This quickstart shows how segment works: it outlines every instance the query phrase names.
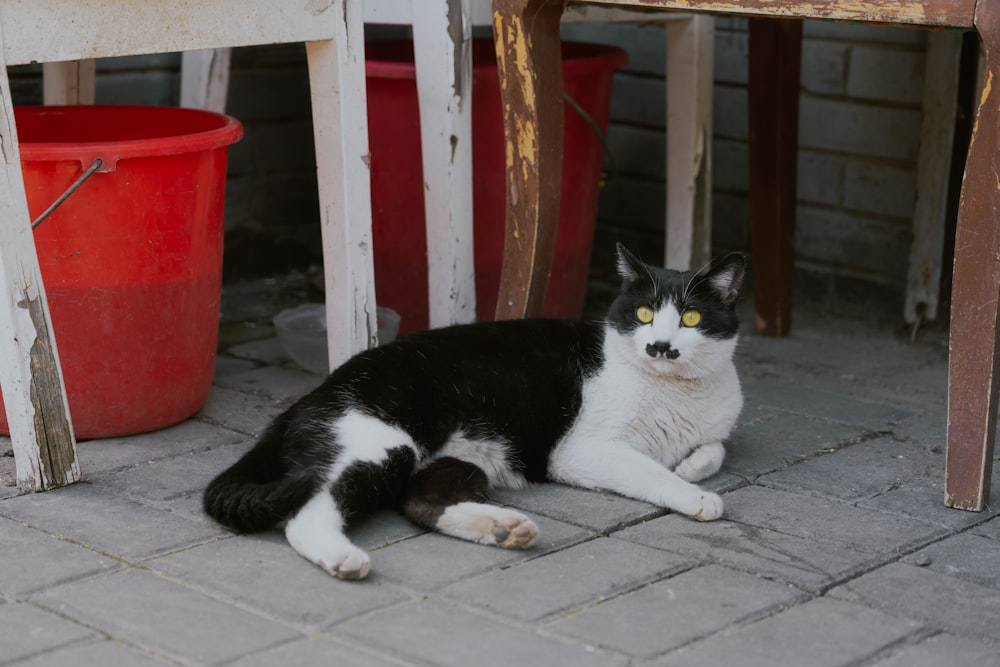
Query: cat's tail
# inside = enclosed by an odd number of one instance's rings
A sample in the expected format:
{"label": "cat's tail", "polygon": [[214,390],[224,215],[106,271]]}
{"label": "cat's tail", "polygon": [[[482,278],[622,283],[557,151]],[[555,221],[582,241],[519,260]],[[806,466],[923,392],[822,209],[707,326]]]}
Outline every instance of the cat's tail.
{"label": "cat's tail", "polygon": [[260,443],[232,466],[217,476],[206,488],[203,498],[203,506],[206,513],[218,522],[239,532],[259,532],[273,527],[295,514],[319,489],[321,482],[317,475],[302,471],[296,474],[286,470],[268,469],[265,460],[272,460],[265,453]]}

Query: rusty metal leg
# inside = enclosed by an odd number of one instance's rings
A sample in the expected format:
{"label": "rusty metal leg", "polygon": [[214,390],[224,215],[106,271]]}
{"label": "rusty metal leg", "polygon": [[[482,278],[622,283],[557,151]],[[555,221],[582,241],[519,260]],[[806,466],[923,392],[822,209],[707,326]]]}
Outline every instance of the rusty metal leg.
{"label": "rusty metal leg", "polygon": [[790,332],[792,299],[798,134],[798,115],[802,24],[800,20],[756,19],[749,20],[749,91],[750,217],[754,292],[757,331],[767,335],[784,336]]}
{"label": "rusty metal leg", "polygon": [[563,131],[563,89],[559,31],[563,0],[493,0],[493,29],[499,69],[506,142],[507,201],[505,246],[496,314],[497,319],[521,318],[540,314],[546,291],[553,258],[561,182]]}
{"label": "rusty metal leg", "polygon": [[997,413],[998,369],[997,338],[1000,321],[1000,228],[997,218],[1000,213],[1000,190],[996,184],[1000,170],[1000,7],[997,3],[984,2],[977,5],[976,22],[986,53],[986,78],[967,158],[956,231],[950,337],[948,431],[945,504],[956,508],[977,511],[984,510],[989,497]]}

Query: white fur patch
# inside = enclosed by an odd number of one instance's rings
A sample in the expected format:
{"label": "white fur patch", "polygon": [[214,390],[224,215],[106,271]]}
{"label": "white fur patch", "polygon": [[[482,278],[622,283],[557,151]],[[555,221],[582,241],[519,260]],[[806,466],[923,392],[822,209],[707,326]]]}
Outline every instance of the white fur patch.
{"label": "white fur patch", "polygon": [[[703,491],[672,470],[700,446],[720,442],[728,436],[742,408],[742,395],[732,358],[736,340],[716,340],[678,325],[679,315],[672,305],[658,310],[656,317],[667,321],[657,326],[640,327],[632,334],[622,334],[608,327],[604,347],[606,362],[598,374],[584,382],[581,408],[576,421],[556,447],[550,459],[548,473],[553,479],[577,486],[604,489],[663,506],[706,521],[720,516],[723,502],[716,494]],[[654,360],[644,351],[647,343],[668,342],[681,353],[676,361]],[[721,461],[721,445],[718,452],[709,447],[703,454],[715,454],[717,461],[692,461],[688,464],[700,470],[681,469],[693,477]],[[650,363],[663,364],[650,369]]]}
{"label": "white fur patch", "polygon": [[483,544],[496,545],[505,548],[525,549],[531,546],[536,541],[538,534],[537,526],[526,516],[516,511],[487,504],[470,502],[462,502],[448,507],[437,521],[437,529],[444,534]]}
{"label": "white fur patch", "polygon": [[485,473],[491,487],[517,489],[525,487],[527,482],[523,475],[510,467],[507,458],[511,446],[500,440],[472,439],[461,433],[456,433],[449,440],[435,455],[435,458],[450,457],[476,465]]}
{"label": "white fur patch", "polygon": [[346,579],[358,579],[366,577],[370,568],[370,560],[368,554],[352,544],[344,534],[343,530],[344,522],[333,498],[325,488],[318,493],[304,505],[294,517],[287,522],[285,529],[286,538],[293,549],[306,559],[318,565],[334,576]]}
{"label": "white fur patch", "polygon": [[352,464],[358,462],[380,463],[385,460],[389,451],[402,446],[411,448],[419,458],[419,451],[410,435],[401,428],[389,424],[374,416],[351,410],[331,423],[330,427],[336,442],[340,446],[340,451],[329,473],[329,481],[334,481]]}

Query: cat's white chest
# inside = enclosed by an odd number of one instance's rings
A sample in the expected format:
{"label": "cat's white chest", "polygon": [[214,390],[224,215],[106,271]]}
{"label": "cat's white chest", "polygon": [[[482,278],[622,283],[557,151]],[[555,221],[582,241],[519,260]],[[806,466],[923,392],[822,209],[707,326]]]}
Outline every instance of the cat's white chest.
{"label": "cat's white chest", "polygon": [[699,445],[723,440],[729,435],[742,407],[742,395],[734,366],[730,360],[725,360],[708,376],[696,379],[685,379],[653,375],[626,364],[609,363],[597,376],[587,379],[583,387],[581,408],[577,419],[557,447],[554,459],[613,442],[622,442],[660,462],[671,469]]}

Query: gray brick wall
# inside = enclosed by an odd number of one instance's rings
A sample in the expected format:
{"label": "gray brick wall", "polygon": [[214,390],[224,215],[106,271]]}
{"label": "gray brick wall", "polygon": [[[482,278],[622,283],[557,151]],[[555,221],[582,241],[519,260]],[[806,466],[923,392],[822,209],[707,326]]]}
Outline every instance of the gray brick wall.
{"label": "gray brick wall", "polygon": [[[859,284],[872,286],[881,297],[901,301],[906,280],[923,89],[925,33],[916,30],[806,21],[804,32],[800,110],[796,260],[803,282],[813,294],[826,299],[855,299]],[[661,26],[579,24],[563,26],[563,38],[615,44],[629,51],[630,65],[616,76],[609,141],[618,162],[619,176],[602,190],[598,232],[603,239],[624,235],[656,257],[661,252],[665,193],[663,181],[665,165],[664,36]],[[748,44],[746,20],[722,17],[716,20],[713,167],[713,244],[719,249],[748,249],[747,76]]]}

